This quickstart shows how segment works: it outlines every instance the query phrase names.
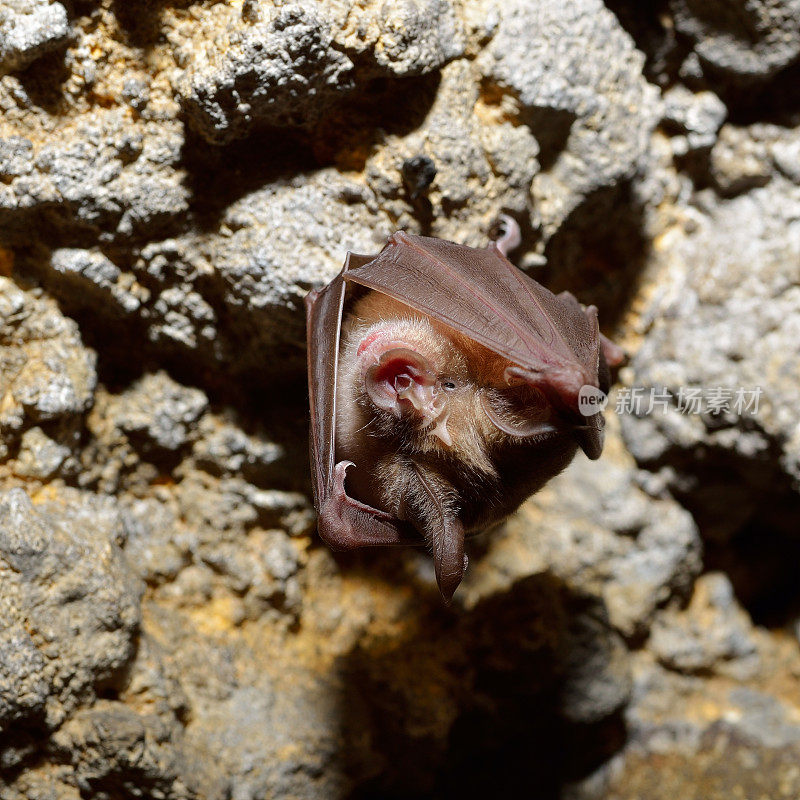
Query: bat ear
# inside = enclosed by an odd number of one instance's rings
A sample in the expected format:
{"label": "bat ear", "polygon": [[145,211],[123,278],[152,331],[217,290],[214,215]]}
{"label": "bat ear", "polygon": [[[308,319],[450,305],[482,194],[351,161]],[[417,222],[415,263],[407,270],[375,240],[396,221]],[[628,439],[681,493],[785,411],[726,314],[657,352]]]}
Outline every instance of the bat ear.
{"label": "bat ear", "polygon": [[408,348],[400,347],[385,351],[380,357],[378,363],[370,367],[365,373],[365,388],[371,400],[377,407],[390,412],[399,418],[403,411],[411,407],[426,417],[431,415],[435,401],[434,387],[436,382],[436,374],[427,359],[419,353]]}

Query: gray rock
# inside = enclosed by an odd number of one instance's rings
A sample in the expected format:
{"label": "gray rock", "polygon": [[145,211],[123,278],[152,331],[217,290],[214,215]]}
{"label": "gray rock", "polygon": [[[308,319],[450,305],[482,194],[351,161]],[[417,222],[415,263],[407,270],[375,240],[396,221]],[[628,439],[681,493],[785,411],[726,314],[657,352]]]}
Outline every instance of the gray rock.
{"label": "gray rock", "polygon": [[[13,240],[26,240],[34,214],[43,215],[54,228],[90,229],[103,240],[146,234],[150,236],[185,214],[188,208],[188,194],[179,165],[183,136],[179,123],[134,121],[121,110],[102,110],[80,116],[68,126],[47,137],[34,148],[32,172],[23,161],[22,173],[7,183],[0,184],[0,234]],[[19,152],[19,137],[12,137],[4,146]],[[26,148],[22,145],[24,158],[29,157]]]}
{"label": "gray rock", "polygon": [[37,426],[26,431],[21,438],[19,451],[14,468],[15,474],[24,477],[47,479],[54,475],[71,454],[70,448],[51,439]]}
{"label": "gray rock", "polygon": [[[0,735],[20,721],[41,714],[44,710],[49,688],[45,675],[45,661],[25,627],[19,611],[14,605],[19,587],[8,586],[0,595],[0,609],[2,613],[0,625]],[[7,569],[0,567],[0,574],[7,573]]]}
{"label": "gray rock", "polygon": [[100,700],[91,709],[81,710],[53,736],[52,750],[73,765],[75,784],[85,793],[116,791],[126,796],[146,795],[167,800],[187,800],[207,796],[200,787],[204,770],[201,764],[188,763],[179,748],[180,732],[175,725],[171,726],[158,717],[148,714],[140,714],[122,703]]}
{"label": "gray rock", "polygon": [[21,290],[8,278],[0,278],[0,372],[2,383],[3,404],[0,413],[0,426],[7,442],[28,424],[54,420],[81,414],[91,407],[96,380],[94,353],[83,347],[76,323],[64,317],[50,300],[37,299]]}
{"label": "gray rock", "polygon": [[[332,686],[300,670],[296,681],[275,681],[266,676],[255,677],[255,683],[232,688],[226,700],[200,708],[196,722],[189,730],[190,739],[200,752],[213,753],[227,780],[229,796],[238,800],[254,800],[259,797],[302,795],[309,791],[320,797],[335,796],[348,784],[335,758],[340,738],[337,734],[335,696]],[[265,728],[270,730],[269,738],[262,735]],[[310,790],[309,781],[316,785]]]}
{"label": "gray rock", "polygon": [[565,4],[514,0],[497,4],[499,27],[487,49],[478,57],[478,65],[485,77],[515,98],[519,104],[519,117],[529,126],[540,144],[544,166],[532,183],[532,199],[545,240],[549,239],[590,193],[612,188],[635,175],[648,145],[649,136],[659,117],[657,93],[641,76],[643,59],[612,13],[598,0],[586,0]]}
{"label": "gray rock", "polygon": [[[247,195],[227,208],[215,234],[192,234],[145,245],[137,255],[128,271],[121,271],[110,259],[96,251],[56,249],[45,274],[49,285],[71,309],[91,309],[92,315],[140,322],[150,343],[161,352],[178,353],[217,369],[275,377],[301,365],[304,335],[302,299],[310,288],[325,284],[340,270],[347,252],[378,252],[394,228],[387,214],[379,210],[376,195],[362,184],[328,168],[308,178],[276,183]],[[284,347],[281,358],[265,358],[264,354],[272,347]]]}
{"label": "gray rock", "polygon": [[139,281],[150,288],[151,298],[147,307],[142,309],[141,316],[147,327],[148,339],[156,346],[202,354],[206,359],[230,364],[234,357],[231,349],[224,340],[224,332],[220,328],[213,302],[218,302],[223,291],[222,284],[206,251],[205,237],[188,236],[149,244],[143,248],[132,268]]}
{"label": "gray rock", "polygon": [[420,213],[403,182],[402,166],[406,160],[422,155],[430,159],[436,169],[436,175],[425,194],[425,200],[431,205],[428,213],[432,218],[430,234],[475,246],[485,246],[489,230],[501,212],[513,213],[523,220],[529,213],[531,183],[540,168],[537,159],[539,145],[528,127],[502,119],[495,124],[487,124],[486,115],[501,114],[501,109],[483,106],[479,87],[473,83],[472,65],[462,59],[443,67],[437,95],[422,125],[407,135],[387,136],[384,146],[369,159],[366,166],[366,179],[382,207],[398,221],[396,227],[420,232]]}
{"label": "gray rock", "polygon": [[271,467],[285,456],[285,451],[281,446],[260,437],[248,435],[237,425],[209,414],[202,418],[199,428],[200,437],[193,447],[193,454],[198,465],[207,471],[222,474],[246,473],[252,475],[258,475],[269,471]]}
{"label": "gray rock", "polygon": [[678,83],[664,94],[664,120],[680,130],[680,135],[672,137],[673,151],[679,156],[699,150],[706,150],[712,147],[717,139],[717,134],[727,115],[727,108],[713,92],[705,91],[695,93]]}
{"label": "gray rock", "polygon": [[[239,534],[258,524],[265,527],[277,526],[291,530],[290,521],[297,519],[297,512],[309,511],[308,498],[300,493],[258,489],[239,477],[215,478],[202,472],[184,466],[178,471],[182,478],[179,501],[184,519],[190,524],[210,535],[212,542],[220,540],[220,534]],[[297,533],[305,533],[307,529],[301,528]]]}
{"label": "gray rock", "polygon": [[773,165],[771,161],[768,142],[758,136],[757,131],[725,125],[720,133],[719,139],[711,154],[710,173],[720,194],[727,196],[739,194],[768,183],[773,173]]}
{"label": "gray rock", "polygon": [[[189,117],[204,137],[213,142],[223,142],[247,132],[255,123],[285,125],[308,116],[310,125],[316,121],[331,97],[351,88],[352,61],[332,46],[333,32],[324,10],[295,3],[276,9],[274,19],[251,25],[242,20],[221,26],[219,19],[205,17],[204,40],[210,44],[186,57],[189,66],[179,85]],[[231,9],[231,18],[235,21],[235,11]],[[218,26],[224,31],[220,37]]]}
{"label": "gray rock", "polygon": [[168,451],[175,451],[187,444],[195,435],[196,424],[208,405],[208,399],[202,391],[182,386],[173,380],[163,371],[146,375],[136,382],[131,389],[117,399],[111,412],[116,425],[130,436],[143,438],[150,446],[154,445]]}
{"label": "gray rock", "polygon": [[121,315],[130,314],[139,310],[142,304],[149,296],[149,291],[137,283],[130,273],[122,273],[106,256],[99,252],[68,248],[62,248],[54,251],[51,258],[51,266],[54,272],[65,280],[63,292],[80,297],[83,305],[90,307],[100,306],[102,312],[111,307]]}
{"label": "gray rock", "polygon": [[[222,232],[209,243],[210,257],[224,284],[223,302],[228,309],[232,327],[225,333],[240,344],[236,356],[238,365],[270,370],[262,355],[271,347],[304,341],[304,325],[300,311],[302,299],[309,289],[325,284],[341,269],[347,251],[366,253],[379,251],[393,229],[387,215],[378,209],[373,193],[357,182],[344,177],[328,168],[308,178],[270,185],[241,199],[227,209],[222,221]],[[286,369],[286,364],[277,364],[275,368]]]}
{"label": "gray rock", "polygon": [[29,174],[33,171],[33,145],[30,140],[19,136],[11,136],[0,140],[0,179],[6,182],[15,178]]}
{"label": "gray rock", "polygon": [[[795,766],[800,750],[800,732],[790,695],[732,685],[730,679],[688,677],[667,671],[653,663],[645,652],[634,660],[634,698],[625,715],[627,734],[626,747],[585,784],[589,792],[571,795],[582,798],[612,798],[616,800],[632,800],[643,797],[665,800],[702,787],[702,797],[717,800],[739,795],[745,797],[792,797],[800,788]],[[777,686],[780,679],[793,680],[783,664],[773,663],[771,676]],[[653,770],[654,760],[664,768]]]}
{"label": "gray rock", "polygon": [[149,584],[157,584],[174,579],[184,567],[190,563],[192,550],[196,547],[197,535],[181,522],[176,504],[166,499],[142,498],[131,499],[124,503],[121,512],[125,533],[125,552],[132,569]]}
{"label": "gray rock", "polygon": [[[683,230],[677,227],[658,257],[660,272],[659,288],[642,312],[648,335],[633,359],[627,382],[648,397],[651,390],[668,393],[666,407],[621,415],[627,445],[641,462],[673,465],[673,486],[690,486],[700,478],[705,490],[722,485],[711,461],[705,471],[693,456],[702,446],[740,468],[737,503],[721,502],[714,514],[720,527],[739,526],[747,515],[738,502],[755,502],[783,476],[796,483],[800,477],[800,431],[796,415],[796,376],[800,370],[797,347],[800,295],[797,290],[800,265],[799,195],[797,187],[775,177],[769,184],[727,201],[717,201],[709,192],[698,197],[698,207],[688,210]],[[679,408],[681,390],[696,390],[702,401],[701,413],[693,413],[687,398]],[[728,516],[745,514],[738,521]],[[775,448],[777,460],[768,454]],[[742,488],[749,484],[752,496]]]}
{"label": "gray rock", "polygon": [[[750,623],[749,580],[765,586],[760,525],[774,522],[773,497],[789,498],[781,536],[768,529],[762,547],[792,571],[800,458],[796,408],[800,152],[795,122],[724,125],[723,96],[741,121],[740,76],[762,87],[797,58],[790,0],[748,5],[731,25],[721,2],[674,1],[678,31],[664,30],[659,53],[635,20],[656,23],[647,9],[597,1],[301,0],[222,3],[82,2],[63,4],[75,12],[71,46],[18,75],[0,75],[0,275],[0,326],[0,799],[7,800],[150,797],[177,798],[516,796],[535,780],[539,794],[598,800],[797,796],[796,641]],[[309,494],[289,491],[307,481],[303,419],[303,295],[336,275],[347,251],[376,252],[400,228],[481,246],[501,211],[520,220],[529,268],[547,251],[556,281],[580,277],[621,288],[609,305],[633,358],[610,405],[628,388],[762,386],[762,406],[752,414],[608,413],[608,445],[600,462],[577,461],[503,525],[469,542],[468,575],[450,607],[441,604],[429,556],[422,548],[333,553],[316,538]],[[421,157],[430,178],[412,185],[402,165]],[[43,2],[3,3],[2,25]],[[752,563],[730,536],[744,530],[754,542]],[[634,276],[642,284],[633,302],[619,296]],[[661,102],[642,71],[670,87]],[[594,768],[590,778],[565,795],[564,784]],[[569,288],[587,298],[592,287],[576,281]],[[703,576],[699,528],[709,561]]]}
{"label": "gray rock", "polygon": [[694,50],[703,65],[710,66],[715,73],[746,83],[767,80],[797,60],[800,55],[800,4],[795,0],[738,0],[734,3],[723,0],[671,0],[670,4],[677,31],[693,40]]}
{"label": "gray rock", "polygon": [[8,782],[1,791],[3,800],[80,800],[81,796],[79,789],[74,784],[72,769],[64,764],[55,768],[48,764],[26,770],[16,776],[14,780]]}
{"label": "gray rock", "polygon": [[40,56],[64,43],[70,31],[66,10],[61,3],[48,0],[6,0],[0,11],[0,75],[8,72],[22,69]]}
{"label": "gray rock", "polygon": [[[134,639],[139,623],[139,585],[128,569],[114,538],[120,533],[119,519],[111,501],[77,493],[36,510],[23,490],[15,489],[0,496],[0,603],[10,613],[3,616],[3,683],[13,685],[17,695],[3,698],[3,725],[20,718],[34,719],[48,728],[57,727],[78,703],[92,699],[95,689],[116,680],[134,653]],[[14,651],[6,649],[15,641]]]}
{"label": "gray rock", "polygon": [[768,183],[774,174],[781,173],[795,184],[800,184],[800,133],[795,129],[768,123],[757,123],[746,127],[726,125],[721,129],[719,138],[711,153],[710,173],[717,191],[724,196],[732,196]]}
{"label": "gray rock", "polygon": [[524,574],[551,572],[580,596],[596,597],[607,615],[610,625],[627,638],[647,632],[658,608],[675,595],[686,597],[701,567],[699,534],[691,516],[675,502],[649,497],[638,488],[635,473],[605,460],[600,470],[584,459],[577,459],[564,474],[555,479],[500,530],[492,532],[486,555],[467,572],[462,600],[470,607],[488,584],[495,589]]}
{"label": "gray rock", "polygon": [[753,636],[753,627],[747,615],[737,604],[730,581],[722,573],[708,573],[697,580],[691,602],[685,611],[669,610],[659,615],[654,623],[648,648],[664,664],[672,669],[688,673],[704,672],[713,670],[746,678],[753,675],[758,670],[757,645]]}
{"label": "gray rock", "polygon": [[368,4],[369,12],[360,19],[356,31],[349,19],[336,34],[336,40],[354,61],[367,55],[372,58],[380,71],[400,77],[424,74],[437,70],[451,60],[464,54],[465,43],[460,21],[450,0],[389,0],[389,2]]}
{"label": "gray rock", "polygon": [[233,8],[216,7],[203,17],[200,25],[182,26],[177,35],[184,38],[177,56],[186,65],[176,84],[193,125],[208,141],[220,143],[245,134],[256,126],[315,126],[333,102],[347,95],[355,88],[358,68],[367,78],[380,74],[407,76],[433,71],[463,52],[463,41],[449,0],[393,0],[387,3],[368,3],[353,20],[345,3],[322,5],[305,0],[274,7],[251,4],[248,14]]}

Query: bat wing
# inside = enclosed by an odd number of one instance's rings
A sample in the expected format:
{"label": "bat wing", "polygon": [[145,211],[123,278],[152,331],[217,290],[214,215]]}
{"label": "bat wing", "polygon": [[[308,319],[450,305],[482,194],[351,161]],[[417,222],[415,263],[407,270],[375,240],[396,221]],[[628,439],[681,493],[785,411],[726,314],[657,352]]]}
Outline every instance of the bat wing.
{"label": "bat wing", "polygon": [[334,549],[350,549],[358,546],[420,543],[410,526],[379,510],[358,502],[347,496],[344,486],[346,470],[353,462],[335,462],[336,407],[340,330],[347,286],[344,277],[350,269],[371,261],[374,257],[349,253],[342,273],[321,290],[310,292],[305,299],[307,323],[308,375],[311,426],[310,435],[310,455],[315,505],[319,515],[319,531],[322,538]]}
{"label": "bat wing", "polygon": [[584,385],[599,386],[600,339],[596,308],[584,309],[568,292],[557,296],[513,266],[494,245],[484,249],[476,249],[441,240],[398,232],[393,235],[377,258],[355,265],[343,275],[344,279],[384,293],[462,333],[522,368],[533,384],[551,390],[574,415],[578,442],[590,458],[598,457],[602,448],[602,415],[587,418],[579,416],[579,392]]}

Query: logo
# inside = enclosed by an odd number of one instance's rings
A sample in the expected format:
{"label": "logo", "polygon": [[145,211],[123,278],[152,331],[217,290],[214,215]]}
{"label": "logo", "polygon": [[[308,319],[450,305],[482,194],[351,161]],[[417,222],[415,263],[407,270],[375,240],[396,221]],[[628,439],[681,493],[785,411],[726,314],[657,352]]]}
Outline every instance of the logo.
{"label": "logo", "polygon": [[589,385],[583,385],[579,391],[578,400],[578,405],[579,411],[583,416],[588,417],[603,411],[607,404],[608,400],[608,396],[603,392],[597,388]]}

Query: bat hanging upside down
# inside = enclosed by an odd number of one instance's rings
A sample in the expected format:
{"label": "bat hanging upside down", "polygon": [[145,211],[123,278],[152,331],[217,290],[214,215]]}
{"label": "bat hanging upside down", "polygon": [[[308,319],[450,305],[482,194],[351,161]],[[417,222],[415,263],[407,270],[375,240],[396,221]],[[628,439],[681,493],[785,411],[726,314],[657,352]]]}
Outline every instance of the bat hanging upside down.
{"label": "bat hanging upside down", "polygon": [[464,535],[480,531],[505,517],[568,465],[579,447],[592,459],[599,458],[603,442],[602,413],[583,416],[578,408],[582,386],[609,391],[608,365],[621,362],[623,352],[599,333],[596,307],[583,308],[569,292],[555,295],[510,264],[505,255],[519,243],[519,228],[511,218],[502,217],[505,233],[483,250],[398,231],[376,257],[349,253],[343,270],[329,285],[306,296],[311,427],[311,454],[320,536],[334,549],[389,545],[427,545],[432,549],[437,583],[449,602],[466,569]]}

